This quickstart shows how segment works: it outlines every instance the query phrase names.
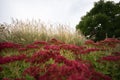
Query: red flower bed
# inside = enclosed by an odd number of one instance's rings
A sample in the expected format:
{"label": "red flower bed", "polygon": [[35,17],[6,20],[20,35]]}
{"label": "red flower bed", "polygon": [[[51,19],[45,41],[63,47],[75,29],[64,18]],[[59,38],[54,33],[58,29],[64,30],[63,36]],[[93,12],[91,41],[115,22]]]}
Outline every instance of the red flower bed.
{"label": "red flower bed", "polygon": [[[5,80],[29,80],[25,78],[28,75],[32,77],[36,80],[112,80],[110,76],[97,71],[96,70],[94,67],[93,62],[86,60],[83,59],[82,56],[92,54],[93,52],[97,52],[106,50],[108,49],[104,49],[104,46],[109,45],[107,46],[112,48],[109,49],[113,48],[113,46],[112,47],[110,45],[115,45],[120,42],[119,40],[113,39],[105,39],[104,41],[98,42],[96,43],[90,40],[85,42],[85,45],[83,46],[79,46],[70,44],[66,44],[55,39],[50,40],[52,41],[47,42],[41,41],[37,41],[32,44],[27,45],[25,46],[18,44],[6,42],[0,43],[0,51],[1,49],[0,58],[0,74],[5,76],[0,76],[0,79]],[[21,74],[21,76],[13,78],[6,74],[2,74],[8,70],[5,70],[6,66],[10,68],[10,67],[6,65],[10,64],[12,64],[11,65],[17,61],[18,62],[23,62],[25,63],[20,65],[22,66],[13,66],[15,67],[19,67],[21,71],[20,76]],[[99,60],[106,61],[118,61],[120,60],[120,56],[119,54],[120,52],[115,52],[110,55],[100,57]],[[7,49],[10,48],[18,50],[19,54],[18,55],[2,56],[2,51],[3,53],[4,49]],[[70,55],[68,54],[70,53],[64,52],[64,54],[61,54],[61,51],[69,51],[75,58],[72,60],[71,60],[65,56],[63,55],[65,54]],[[84,46],[86,45],[92,45],[96,47],[94,47]],[[31,65],[25,66],[28,63]],[[114,44],[109,43],[111,42],[114,42]],[[97,46],[100,45],[101,47]],[[8,76],[10,77],[5,77]],[[103,44],[104,42],[104,45]]]}

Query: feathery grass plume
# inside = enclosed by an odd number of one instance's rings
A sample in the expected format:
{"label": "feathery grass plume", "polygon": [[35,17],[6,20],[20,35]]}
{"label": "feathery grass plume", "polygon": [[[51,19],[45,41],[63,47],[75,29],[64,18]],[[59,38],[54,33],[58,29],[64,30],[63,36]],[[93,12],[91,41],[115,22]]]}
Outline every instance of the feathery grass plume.
{"label": "feathery grass plume", "polygon": [[14,20],[13,20],[11,24],[2,24],[5,26],[6,30],[5,32],[4,30],[1,34],[3,35],[0,35],[0,42],[3,41],[3,42],[6,41],[12,42],[25,44],[29,44],[35,41],[48,41],[52,38],[55,38],[62,41],[67,43],[80,45],[85,41],[85,37],[81,34],[80,35],[77,31],[73,31],[73,29],[66,25],[54,24],[46,24],[40,20],[36,21],[36,20],[29,21],[29,20],[24,21],[16,20],[18,19]]}

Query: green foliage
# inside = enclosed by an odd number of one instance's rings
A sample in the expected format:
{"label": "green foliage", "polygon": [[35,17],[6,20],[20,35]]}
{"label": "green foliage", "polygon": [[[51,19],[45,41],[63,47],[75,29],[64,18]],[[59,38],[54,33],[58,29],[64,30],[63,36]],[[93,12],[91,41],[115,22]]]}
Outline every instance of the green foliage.
{"label": "green foliage", "polygon": [[93,8],[84,16],[82,18],[78,25],[77,24],[76,29],[80,29],[85,36],[90,39],[92,39],[96,41],[105,39],[107,37],[111,37],[109,38],[114,37],[119,38],[120,36],[120,3],[115,3],[112,1],[107,1],[101,0],[95,3]]}
{"label": "green foliage", "polygon": [[[23,72],[26,67],[30,66],[30,63],[26,63],[25,61],[17,61],[15,62],[6,64],[8,65],[5,64],[0,66],[5,68],[3,69],[4,70],[0,72],[0,78],[4,78],[2,77],[9,78],[20,78],[21,77]],[[27,80],[28,80],[28,79],[27,78]]]}
{"label": "green foliage", "polygon": [[35,80],[32,76],[26,75],[25,79],[26,77],[26,80]]}

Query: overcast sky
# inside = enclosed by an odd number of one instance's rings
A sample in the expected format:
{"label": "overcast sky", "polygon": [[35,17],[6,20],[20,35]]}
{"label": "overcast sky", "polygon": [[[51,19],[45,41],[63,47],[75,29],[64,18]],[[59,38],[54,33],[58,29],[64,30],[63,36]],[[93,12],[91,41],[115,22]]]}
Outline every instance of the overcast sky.
{"label": "overcast sky", "polygon": [[[0,23],[6,22],[9,23],[11,22],[11,18],[23,20],[28,19],[32,20],[30,19],[40,19],[45,22],[52,23],[58,23],[63,24],[67,25],[66,24],[73,27],[77,24],[79,23],[81,16],[85,15],[87,11],[88,12],[93,6],[94,2],[98,1],[100,0],[0,0]],[[120,0],[115,0],[113,1],[117,2]]]}

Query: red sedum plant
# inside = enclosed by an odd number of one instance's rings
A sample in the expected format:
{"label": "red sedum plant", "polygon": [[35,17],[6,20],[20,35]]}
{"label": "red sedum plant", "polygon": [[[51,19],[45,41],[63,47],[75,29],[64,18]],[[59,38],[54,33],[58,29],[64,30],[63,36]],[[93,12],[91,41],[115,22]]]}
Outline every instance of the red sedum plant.
{"label": "red sedum plant", "polygon": [[[84,45],[79,46],[71,44],[67,44],[56,39],[51,39],[51,40],[47,42],[43,41],[36,41],[31,44],[25,45],[18,44],[9,42],[1,42],[0,45],[0,79],[3,80],[116,80],[120,79],[120,54],[119,50],[116,50],[116,46],[117,48],[120,43],[120,40],[112,38],[109,38],[99,42],[95,42],[91,40],[86,41]],[[15,53],[11,55],[8,54],[11,53]],[[110,70],[113,69],[114,71]],[[14,54],[17,53],[19,54]],[[7,53],[6,51],[7,49]]]}

